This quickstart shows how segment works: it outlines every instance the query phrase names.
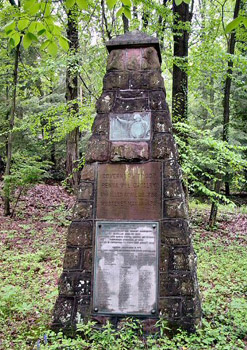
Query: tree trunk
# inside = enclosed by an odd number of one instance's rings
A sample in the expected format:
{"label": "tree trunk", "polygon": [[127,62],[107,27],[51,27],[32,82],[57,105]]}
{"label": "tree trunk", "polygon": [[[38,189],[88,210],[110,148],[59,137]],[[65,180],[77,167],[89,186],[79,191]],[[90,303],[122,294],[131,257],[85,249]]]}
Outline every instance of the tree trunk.
{"label": "tree trunk", "polygon": [[[226,78],[224,92],[223,109],[224,107],[223,116],[223,141],[229,142],[229,133],[230,111],[230,94],[232,75],[233,62],[231,58],[228,61],[227,77]],[[227,53],[231,55],[234,55],[236,36],[235,31],[233,31],[230,36],[230,40],[229,40]],[[241,0],[236,0],[233,19],[237,18],[239,13]],[[230,186],[228,181],[226,181],[225,184],[225,194],[228,195],[230,194]]]}
{"label": "tree trunk", "polygon": [[[229,132],[230,110],[230,92],[231,88],[232,74],[233,62],[231,58],[228,61],[227,76],[225,82],[223,102],[223,129],[222,138],[224,142],[229,142]],[[227,53],[233,56],[235,48],[236,38],[235,30],[230,34],[230,40],[229,40]],[[211,208],[211,212],[209,221],[209,225],[211,226],[215,225],[217,214],[217,203],[213,202]],[[240,10],[241,0],[236,0],[233,19],[237,18]],[[215,192],[219,193],[222,181],[222,179],[217,181],[215,188]],[[230,195],[230,189],[229,184],[227,181],[225,184],[225,191],[226,195]]]}
{"label": "tree trunk", "polygon": [[[172,96],[172,113],[173,121],[183,121],[187,120],[188,94],[188,78],[187,74],[188,56],[188,50],[189,34],[187,30],[183,29],[178,30],[176,27],[181,21],[184,24],[190,20],[189,5],[183,2],[178,6],[173,1],[174,27],[173,31],[174,43],[174,56],[173,73]],[[180,64],[176,65],[176,59]],[[179,67],[182,63],[183,67]]]}
{"label": "tree trunk", "polygon": [[[18,80],[18,73],[19,57],[21,41],[19,43],[14,50],[14,61],[13,82],[13,91],[11,109],[9,117],[9,128],[7,146],[7,158],[5,171],[4,176],[8,176],[10,175],[12,156],[13,133],[14,124],[15,120],[16,106],[17,84]],[[4,181],[4,214],[5,216],[10,215],[10,193],[8,185],[7,185],[5,179]]]}
{"label": "tree trunk", "polygon": [[[79,46],[78,27],[78,10],[76,4],[72,10],[68,10],[67,15],[67,37],[69,41],[69,53],[72,59],[68,63],[66,73],[66,98],[68,109],[68,113],[78,115],[79,110],[78,103],[78,76],[77,72],[78,60],[75,55],[77,55]],[[77,187],[79,182],[79,172],[75,169],[78,165],[79,155],[78,143],[79,145],[79,127],[76,127],[74,130],[68,133],[66,143],[66,174],[68,179],[67,182],[75,191]]]}
{"label": "tree trunk", "polygon": [[127,17],[126,17],[124,13],[123,12],[122,17],[124,30],[124,34],[125,33],[129,31],[129,21]]}

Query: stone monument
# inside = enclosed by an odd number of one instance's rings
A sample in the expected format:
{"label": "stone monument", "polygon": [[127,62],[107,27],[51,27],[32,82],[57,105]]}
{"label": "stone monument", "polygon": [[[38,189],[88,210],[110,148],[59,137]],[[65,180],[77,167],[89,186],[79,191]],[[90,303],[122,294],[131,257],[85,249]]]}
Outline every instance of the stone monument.
{"label": "stone monument", "polygon": [[82,171],[78,198],[74,209],[73,220],[69,228],[63,270],[59,283],[59,296],[55,304],[53,324],[53,328],[74,328],[78,322],[92,319],[103,325],[108,319],[117,324],[123,317],[130,316],[141,319],[145,328],[150,331],[160,317],[166,318],[170,325],[192,330],[200,321],[201,313],[197,281],[195,256],[191,242],[191,237],[176,144],[172,134],[172,127],[161,70],[161,57],[158,39],[139,32],[131,32],[112,39],[106,44],[109,54],[102,95],[97,102],[97,115],[94,122],[86,156],[86,163]]}

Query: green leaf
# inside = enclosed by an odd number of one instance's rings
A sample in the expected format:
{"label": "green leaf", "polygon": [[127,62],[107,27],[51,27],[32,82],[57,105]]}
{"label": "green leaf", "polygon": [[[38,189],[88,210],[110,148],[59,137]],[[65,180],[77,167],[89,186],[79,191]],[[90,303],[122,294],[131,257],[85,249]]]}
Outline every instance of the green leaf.
{"label": "green leaf", "polygon": [[230,32],[239,26],[239,25],[241,21],[241,17],[238,17],[236,18],[227,25],[225,31],[226,34]]}
{"label": "green leaf", "polygon": [[89,7],[88,6],[87,0],[76,0],[77,6],[78,4],[79,9],[84,10],[85,10]]}
{"label": "green leaf", "polygon": [[36,35],[40,36],[46,32],[46,31],[45,27],[44,29],[42,29],[36,33],[38,34]]}
{"label": "green leaf", "polygon": [[66,8],[69,9],[73,7],[75,3],[75,0],[66,0],[65,3]]}
{"label": "green leaf", "polygon": [[118,17],[122,15],[124,11],[124,8],[122,7],[117,11],[116,16]]}
{"label": "green leaf", "polygon": [[115,6],[117,2],[117,0],[106,0],[107,5],[111,11],[111,8],[112,10],[114,6]]}
{"label": "green leaf", "polygon": [[47,47],[48,52],[53,56],[56,56],[58,49],[58,48],[55,42],[53,41],[51,41]]}
{"label": "green leaf", "polygon": [[246,29],[247,29],[247,17],[243,17],[242,15],[242,21]]}
{"label": "green leaf", "polygon": [[20,31],[24,30],[29,24],[29,20],[27,19],[21,19],[20,21],[19,19],[17,26]]}
{"label": "green leaf", "polygon": [[175,0],[175,3],[178,7],[182,2],[183,0]]}
{"label": "green leaf", "polygon": [[132,6],[132,4],[130,0],[122,0],[120,1],[124,4],[123,5],[130,7]]}
{"label": "green leaf", "polygon": [[24,4],[23,6],[25,11],[29,12],[29,10],[34,4],[35,6],[35,0],[24,0]]}
{"label": "green leaf", "polygon": [[189,4],[190,4],[190,1],[192,0],[183,0],[184,3]]}
{"label": "green leaf", "polygon": [[65,37],[61,36],[60,38],[59,36],[59,44],[62,48],[63,49],[66,51],[70,50],[69,49],[69,45],[68,41]]}
{"label": "green leaf", "polygon": [[131,12],[129,7],[124,6],[124,15],[129,19],[131,19]]}
{"label": "green leaf", "polygon": [[40,50],[45,50],[50,43],[50,40],[46,40],[46,41],[42,43],[40,48],[42,49]]}
{"label": "green leaf", "polygon": [[31,15],[35,15],[39,12],[40,8],[40,4],[38,3],[33,4],[31,7],[28,8],[27,12]]}
{"label": "green leaf", "polygon": [[32,42],[32,38],[30,34],[32,34],[28,32],[24,35],[23,40],[23,45],[24,49],[28,49],[29,45],[30,46]]}
{"label": "green leaf", "polygon": [[2,28],[5,30],[6,34],[10,33],[15,27],[15,23],[16,22],[12,21],[8,23]]}
{"label": "green leaf", "polygon": [[14,43],[14,47],[15,47],[19,44],[20,40],[20,34],[18,32],[14,33],[14,34],[11,38],[13,39]]}

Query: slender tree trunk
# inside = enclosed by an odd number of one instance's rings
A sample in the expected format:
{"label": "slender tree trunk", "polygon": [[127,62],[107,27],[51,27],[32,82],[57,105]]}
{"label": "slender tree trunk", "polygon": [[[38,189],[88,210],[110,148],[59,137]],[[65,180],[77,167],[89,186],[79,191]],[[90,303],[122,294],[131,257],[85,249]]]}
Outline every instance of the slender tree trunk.
{"label": "slender tree trunk", "polygon": [[[78,59],[75,57],[78,53],[79,44],[78,29],[78,10],[76,4],[72,9],[67,12],[67,37],[69,41],[69,52],[71,59],[67,66],[66,77],[66,99],[69,113],[73,114],[78,115],[79,110],[78,103],[78,75],[77,71]],[[67,135],[66,146],[66,173],[68,180],[68,182],[75,191],[79,182],[79,172],[75,170],[78,164],[79,156],[79,151],[78,147],[79,141],[79,127],[77,127]]]}
{"label": "slender tree trunk", "polygon": [[[233,61],[231,58],[228,61],[227,76],[225,82],[223,102],[223,129],[222,138],[224,142],[229,142],[229,132],[230,110],[230,94],[232,77]],[[210,226],[214,226],[216,222],[218,206],[216,202],[212,202],[209,224]],[[235,30],[230,34],[230,40],[229,40],[227,53],[233,56],[235,48],[236,38]],[[237,18],[240,10],[241,0],[236,0],[233,19]],[[219,193],[222,181],[220,178],[215,185],[215,192]],[[229,184],[227,181],[225,184],[225,191],[226,195],[230,195],[230,189]]]}
{"label": "slender tree trunk", "polygon": [[[15,120],[16,106],[17,84],[18,80],[18,73],[19,57],[21,41],[16,47],[14,50],[14,60],[13,83],[13,91],[12,98],[11,109],[9,117],[9,128],[7,144],[7,158],[5,171],[4,176],[8,176],[10,175],[12,156],[13,133],[14,124]],[[11,214],[10,211],[10,193],[8,185],[6,184],[6,180],[4,180],[4,215],[6,216]]]}
{"label": "slender tree trunk", "polygon": [[[223,116],[223,141],[229,142],[229,133],[230,111],[230,93],[232,77],[232,73],[233,63],[232,59],[229,59],[228,62],[227,76],[226,78],[224,92],[223,109],[224,107]],[[236,39],[236,35],[234,30],[230,35],[230,39],[228,45],[228,49],[227,53],[231,55],[234,55]],[[241,0],[236,0],[234,12],[234,19],[238,17],[239,12],[240,8]],[[230,195],[230,186],[228,181],[226,181],[225,184],[225,191],[226,195]]]}
{"label": "slender tree trunk", "polygon": [[124,13],[123,12],[122,17],[124,30],[124,34],[125,33],[129,31],[129,21],[127,17],[126,17]]}

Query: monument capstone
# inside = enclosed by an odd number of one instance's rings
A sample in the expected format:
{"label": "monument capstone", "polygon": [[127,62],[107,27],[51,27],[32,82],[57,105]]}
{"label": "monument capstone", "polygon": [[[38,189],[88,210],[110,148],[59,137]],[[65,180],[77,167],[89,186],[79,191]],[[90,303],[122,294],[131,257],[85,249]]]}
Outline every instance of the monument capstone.
{"label": "monument capstone", "polygon": [[97,102],[97,112],[88,146],[85,165],[82,171],[77,201],[74,208],[73,219],[68,231],[67,243],[62,274],[59,281],[59,295],[56,302],[53,315],[53,328],[74,328],[77,323],[91,319],[102,325],[109,319],[116,323],[124,317],[131,316],[139,318],[147,331],[155,330],[155,324],[160,317],[166,318],[170,325],[192,330],[200,322],[201,312],[196,273],[196,260],[191,241],[191,232],[188,221],[188,214],[182,184],[182,176],[178,161],[178,152],[172,133],[172,127],[161,70],[161,57],[158,39],[139,32],[130,32],[110,40],[106,45],[109,54],[102,95]]}

